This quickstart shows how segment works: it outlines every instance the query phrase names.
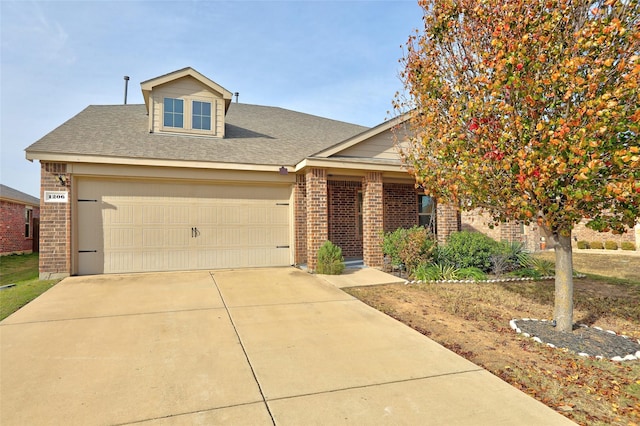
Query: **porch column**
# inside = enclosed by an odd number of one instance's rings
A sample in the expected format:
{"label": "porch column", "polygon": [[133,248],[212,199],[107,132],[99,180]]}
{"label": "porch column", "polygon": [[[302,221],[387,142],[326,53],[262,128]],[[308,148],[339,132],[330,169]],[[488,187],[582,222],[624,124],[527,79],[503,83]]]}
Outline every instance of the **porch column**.
{"label": "porch column", "polygon": [[382,173],[378,172],[367,172],[363,180],[363,258],[364,264],[370,267],[383,267],[382,236],[384,228],[383,184],[382,179]]}
{"label": "porch column", "polygon": [[327,173],[325,169],[312,168],[307,171],[306,176],[306,227],[307,253],[307,267],[310,272],[315,271],[317,264],[317,253],[321,245],[325,243],[328,239],[328,208],[327,185]]}
{"label": "porch column", "polygon": [[436,211],[437,235],[437,243],[445,244],[450,234],[461,230],[461,218],[458,210],[455,206],[448,204],[438,204]]}
{"label": "porch column", "polygon": [[306,176],[299,173],[296,177],[296,185],[294,188],[294,206],[295,228],[295,264],[297,265],[307,263],[307,230],[306,185]]}

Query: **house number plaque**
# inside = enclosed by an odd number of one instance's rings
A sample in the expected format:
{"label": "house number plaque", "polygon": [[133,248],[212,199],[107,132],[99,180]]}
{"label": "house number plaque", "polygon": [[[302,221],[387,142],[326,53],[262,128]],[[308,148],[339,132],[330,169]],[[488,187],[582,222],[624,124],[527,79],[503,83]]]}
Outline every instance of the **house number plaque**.
{"label": "house number plaque", "polygon": [[47,203],[67,203],[68,201],[68,192],[64,191],[44,191],[44,201]]}

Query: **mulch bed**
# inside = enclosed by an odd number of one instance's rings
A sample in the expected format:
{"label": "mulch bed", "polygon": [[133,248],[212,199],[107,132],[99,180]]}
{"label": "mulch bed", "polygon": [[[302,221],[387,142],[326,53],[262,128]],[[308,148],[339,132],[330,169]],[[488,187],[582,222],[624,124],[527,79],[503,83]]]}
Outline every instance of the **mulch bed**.
{"label": "mulch bed", "polygon": [[577,354],[610,359],[615,358],[619,361],[627,356],[627,360],[635,360],[640,354],[640,344],[635,340],[613,332],[576,324],[572,332],[559,332],[550,321],[529,320],[519,319],[512,321],[521,332],[537,338],[543,343],[552,345],[558,348],[564,348]]}

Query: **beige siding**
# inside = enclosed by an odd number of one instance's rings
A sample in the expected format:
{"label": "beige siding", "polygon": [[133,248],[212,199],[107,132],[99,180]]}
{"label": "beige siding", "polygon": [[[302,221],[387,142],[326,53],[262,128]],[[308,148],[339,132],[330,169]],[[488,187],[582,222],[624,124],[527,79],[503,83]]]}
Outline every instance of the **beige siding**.
{"label": "beige siding", "polygon": [[367,158],[394,159],[398,159],[398,152],[395,143],[393,134],[389,131],[386,131],[371,138],[359,143],[336,154],[336,156],[341,156]]}
{"label": "beige siding", "polygon": [[190,183],[164,183],[153,181],[108,180],[84,178],[78,180],[77,274],[115,273],[244,267],[277,266],[289,265],[291,257],[290,240],[290,207],[291,186],[276,185],[217,185]]}
{"label": "beige siding", "polygon": [[[224,101],[221,94],[212,91],[192,77],[185,77],[157,87],[153,89],[152,98],[153,111],[150,115],[151,125],[151,131],[156,132],[175,132],[205,134],[212,135],[220,137],[224,137]],[[163,99],[166,97],[184,99],[185,102],[184,129],[169,129],[163,128]],[[212,103],[212,129],[209,133],[199,130],[191,130],[191,102],[194,100],[208,102]]]}

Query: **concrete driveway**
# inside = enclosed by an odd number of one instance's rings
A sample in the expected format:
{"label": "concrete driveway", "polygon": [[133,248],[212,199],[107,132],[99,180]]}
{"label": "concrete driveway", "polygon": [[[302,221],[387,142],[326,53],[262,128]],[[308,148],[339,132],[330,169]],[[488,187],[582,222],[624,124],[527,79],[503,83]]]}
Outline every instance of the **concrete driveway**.
{"label": "concrete driveway", "polygon": [[64,425],[177,425],[181,424],[286,425],[388,424],[425,425],[557,425],[573,423],[504,382],[411,329],[352,298],[323,279],[292,268],[250,270],[69,277],[0,324],[0,425]]}

